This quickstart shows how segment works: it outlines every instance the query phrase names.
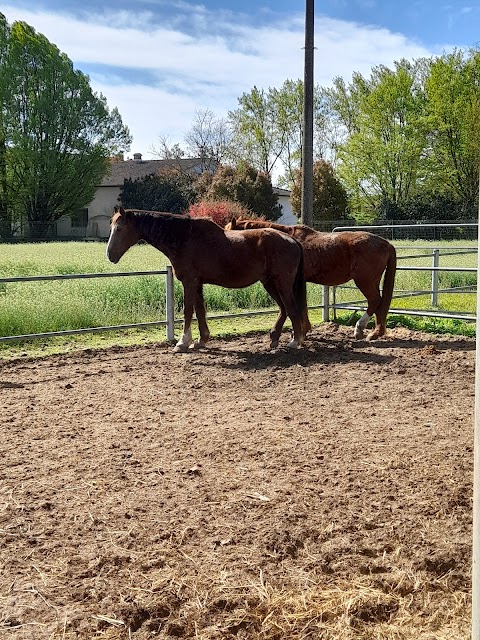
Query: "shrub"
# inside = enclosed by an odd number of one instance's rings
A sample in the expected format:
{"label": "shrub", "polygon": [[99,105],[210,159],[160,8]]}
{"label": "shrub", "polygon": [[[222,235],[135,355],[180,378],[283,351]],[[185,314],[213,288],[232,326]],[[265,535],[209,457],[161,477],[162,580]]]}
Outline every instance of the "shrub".
{"label": "shrub", "polygon": [[238,202],[252,212],[269,220],[277,220],[281,215],[282,209],[278,202],[278,194],[274,192],[270,176],[244,163],[240,163],[237,167],[220,166],[213,175],[206,173],[201,175],[197,180],[195,186],[198,197],[207,200],[230,201]]}
{"label": "shrub", "polygon": [[157,174],[151,174],[135,180],[125,179],[124,184],[121,188],[119,199],[124,208],[134,208],[175,213],[183,213],[195,198],[195,192],[193,186],[193,178],[174,170],[167,170]]}
{"label": "shrub", "polygon": [[188,214],[193,217],[209,217],[220,226],[224,226],[234,218],[249,217],[254,217],[246,207],[237,202],[225,200],[221,201],[203,201],[191,205],[187,211]]}

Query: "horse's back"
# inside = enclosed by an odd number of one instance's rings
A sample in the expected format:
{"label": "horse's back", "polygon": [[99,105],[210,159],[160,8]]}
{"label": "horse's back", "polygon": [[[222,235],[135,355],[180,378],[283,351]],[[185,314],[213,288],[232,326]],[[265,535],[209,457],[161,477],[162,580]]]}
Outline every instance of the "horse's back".
{"label": "horse's back", "polygon": [[176,274],[196,272],[202,282],[233,288],[242,288],[258,281],[265,281],[272,276],[280,277],[284,269],[298,268],[302,252],[301,246],[292,238],[274,229],[254,229],[229,231],[215,225],[216,229],[205,223],[195,227],[176,268]]}

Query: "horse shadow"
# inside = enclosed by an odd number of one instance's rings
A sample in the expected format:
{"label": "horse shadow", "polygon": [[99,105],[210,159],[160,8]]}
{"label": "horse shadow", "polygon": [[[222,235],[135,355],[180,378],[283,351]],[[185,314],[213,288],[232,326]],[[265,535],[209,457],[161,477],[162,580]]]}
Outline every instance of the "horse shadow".
{"label": "horse shadow", "polygon": [[[329,336],[311,336],[300,350],[292,350],[281,346],[274,350],[254,351],[246,349],[242,346],[236,348],[231,340],[227,351],[221,346],[208,345],[207,350],[214,358],[210,359],[198,359],[196,364],[202,366],[218,366],[224,369],[250,371],[261,369],[287,369],[298,366],[305,367],[322,364],[340,364],[385,365],[396,361],[405,350],[420,350],[433,348],[437,351],[447,350],[458,352],[473,352],[476,347],[474,339],[464,338],[451,338],[434,335],[430,336],[389,337],[377,341],[351,340],[342,335],[336,335],[335,331]],[[225,356],[234,355],[234,359]]]}
{"label": "horse shadow", "polygon": [[[357,350],[353,347],[351,342],[316,340],[297,350],[292,350],[285,347],[280,347],[274,350],[253,351],[242,348],[230,348],[226,351],[220,347],[209,345],[206,350],[215,358],[211,359],[198,359],[195,365],[207,367],[212,366],[230,370],[241,370],[245,371],[282,369],[286,370],[297,366],[306,367],[322,364],[344,364],[359,363],[367,365],[375,364],[384,365],[396,360],[395,355],[379,353],[372,350],[366,351]],[[234,359],[224,357],[228,354],[236,357]]]}
{"label": "horse shadow", "polygon": [[454,338],[438,337],[438,335],[432,335],[432,338],[404,338],[396,337],[385,340],[377,341],[373,341],[369,343],[372,347],[384,348],[389,346],[393,349],[423,349],[429,347],[434,347],[436,351],[446,350],[459,352],[461,351],[468,352],[475,351],[476,347],[475,339],[462,337]]}

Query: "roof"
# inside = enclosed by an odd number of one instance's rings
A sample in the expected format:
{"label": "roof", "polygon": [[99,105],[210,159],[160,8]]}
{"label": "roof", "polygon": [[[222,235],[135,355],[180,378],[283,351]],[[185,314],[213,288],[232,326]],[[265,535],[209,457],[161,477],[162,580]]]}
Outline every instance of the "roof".
{"label": "roof", "polygon": [[[180,171],[199,174],[208,169],[205,165],[205,160],[198,158],[189,158],[185,159],[157,160],[143,160],[139,159],[127,160],[115,160],[111,162],[109,170],[100,183],[100,187],[123,187],[125,179],[142,179],[149,175],[161,173],[164,170],[170,168],[178,168]],[[288,189],[277,187],[272,188],[277,195],[290,197],[291,193]]]}
{"label": "roof", "polygon": [[157,160],[131,160],[111,162],[109,170],[102,180],[100,186],[112,187],[123,186],[125,178],[134,180],[144,178],[149,175],[153,174],[157,174],[168,168],[178,168],[182,171],[200,174],[204,169],[201,159],[193,158],[189,159]]}

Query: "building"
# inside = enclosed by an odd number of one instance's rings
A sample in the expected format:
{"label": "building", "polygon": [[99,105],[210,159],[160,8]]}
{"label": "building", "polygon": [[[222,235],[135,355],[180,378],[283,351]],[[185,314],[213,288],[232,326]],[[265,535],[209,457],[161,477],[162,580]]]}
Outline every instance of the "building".
{"label": "building", "polygon": [[[84,209],[78,212],[75,216],[63,218],[57,221],[57,237],[77,237],[108,238],[110,229],[110,220],[115,206],[119,204],[119,196],[125,179],[142,179],[149,175],[158,173],[165,169],[174,167],[186,172],[199,174],[208,169],[205,165],[205,161],[198,159],[150,160],[143,160],[141,153],[135,153],[132,159],[124,160],[123,155],[112,158],[109,171],[103,179],[96,192],[94,200]],[[279,221],[283,224],[294,224],[298,221],[291,209],[290,200],[290,192],[284,189],[274,188],[279,197],[279,203],[282,207],[282,215]]]}

